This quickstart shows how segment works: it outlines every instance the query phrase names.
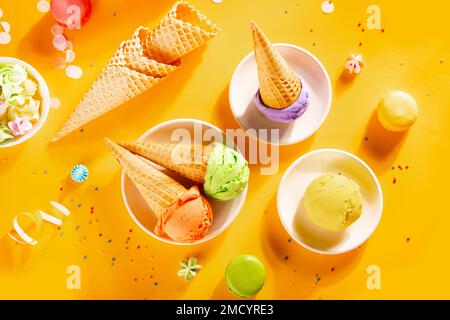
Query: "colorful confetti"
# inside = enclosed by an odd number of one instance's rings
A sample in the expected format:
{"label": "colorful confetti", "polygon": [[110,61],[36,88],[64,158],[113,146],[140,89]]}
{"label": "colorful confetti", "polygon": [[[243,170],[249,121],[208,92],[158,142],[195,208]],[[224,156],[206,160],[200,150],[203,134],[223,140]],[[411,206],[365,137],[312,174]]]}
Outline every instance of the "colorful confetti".
{"label": "colorful confetti", "polygon": [[66,68],[65,72],[68,77],[73,79],[77,79],[81,78],[83,74],[83,70],[79,67],[74,65],[70,65]]}
{"label": "colorful confetti", "polygon": [[55,59],[54,65],[55,69],[59,69],[60,70],[65,69],[66,65],[66,59],[62,57],[59,57]]}
{"label": "colorful confetti", "polygon": [[[9,23],[5,21],[0,21],[0,30],[4,30],[1,32],[0,33],[0,44],[1,44],[5,45],[10,43],[11,41],[11,34],[10,36],[11,27]],[[0,11],[0,18],[3,17],[3,12],[1,8]]]}
{"label": "colorful confetti", "polygon": [[[61,104],[60,99],[56,97],[52,97],[50,100],[50,107],[53,109],[59,109]],[[62,192],[62,187],[61,190]]]}
{"label": "colorful confetti", "polygon": [[319,284],[321,280],[321,276],[318,274],[316,274],[315,277],[315,285],[318,285]]}
{"label": "colorful confetti", "polygon": [[53,36],[62,35],[63,35],[64,31],[64,28],[58,24],[56,24],[51,27],[51,32]]}
{"label": "colorful confetti", "polygon": [[50,9],[50,5],[49,1],[43,0],[41,0],[37,2],[36,7],[39,12],[43,13],[47,13]]}
{"label": "colorful confetti", "polygon": [[76,55],[74,51],[70,49],[68,49],[67,51],[66,49],[65,55],[66,53],[65,61],[68,63],[70,63],[74,61],[76,57]]}
{"label": "colorful confetti", "polygon": [[1,21],[0,24],[3,29],[4,32],[9,33],[11,29],[11,27],[9,23],[5,21]]}
{"label": "colorful confetti", "polygon": [[59,51],[64,53],[64,56],[56,58],[54,64],[55,69],[61,70],[65,69],[66,76],[72,79],[77,79],[81,78],[83,74],[83,70],[79,67],[74,65],[66,65],[75,61],[76,55],[74,49],[73,43],[64,33],[64,28],[60,25],[56,24],[51,27],[50,31],[53,36],[52,44],[55,49]]}
{"label": "colorful confetti", "polygon": [[63,51],[67,48],[68,44],[68,42],[65,36],[61,34],[54,36],[52,44],[58,51]]}
{"label": "colorful confetti", "polygon": [[324,14],[329,14],[333,12],[334,10],[334,3],[331,3],[333,2],[326,0],[328,1],[323,1],[321,5],[321,9]]}
{"label": "colorful confetti", "polygon": [[0,44],[1,44],[5,45],[10,43],[11,41],[11,37],[9,33],[4,32],[0,32]]}

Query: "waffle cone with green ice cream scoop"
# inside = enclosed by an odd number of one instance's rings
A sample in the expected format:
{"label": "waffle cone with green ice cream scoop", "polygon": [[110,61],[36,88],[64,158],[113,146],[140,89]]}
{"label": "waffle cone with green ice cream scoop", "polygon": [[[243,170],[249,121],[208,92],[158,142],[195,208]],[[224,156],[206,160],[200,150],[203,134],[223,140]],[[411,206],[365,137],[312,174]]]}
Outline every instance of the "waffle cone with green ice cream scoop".
{"label": "waffle cone with green ice cream scoop", "polygon": [[52,140],[56,141],[73,132],[93,120],[112,110],[156,85],[181,65],[179,59],[183,56],[199,47],[218,34],[220,29],[192,5],[186,2],[182,1],[176,3],[170,11],[160,22],[155,29],[151,30],[145,27],[138,27],[130,39],[123,41],[120,46],[79,104]]}
{"label": "waffle cone with green ice cream scoop", "polygon": [[119,144],[130,151],[196,182],[204,185],[205,194],[216,200],[224,201],[233,199],[242,192],[247,185],[249,177],[249,168],[246,159],[236,151],[220,143],[216,143],[205,146],[201,145],[161,143],[143,142],[136,142],[128,143],[124,142]]}
{"label": "waffle cone with green ice cream scoop", "polygon": [[155,227],[155,234],[168,239],[178,242],[195,242],[202,239],[207,234],[212,223],[213,217],[212,210],[206,198],[201,195],[197,186],[195,186],[188,190],[178,182],[157,169],[145,160],[106,138],[106,142],[111,152],[121,165],[126,174],[137,188],[151,210],[157,218],[157,223]]}

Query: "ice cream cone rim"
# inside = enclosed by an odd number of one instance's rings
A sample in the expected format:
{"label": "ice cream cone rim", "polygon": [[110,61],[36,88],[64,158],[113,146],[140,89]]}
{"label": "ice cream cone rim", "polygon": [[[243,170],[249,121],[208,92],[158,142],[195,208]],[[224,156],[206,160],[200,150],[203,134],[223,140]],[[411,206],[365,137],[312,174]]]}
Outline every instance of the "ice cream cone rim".
{"label": "ice cream cone rim", "polygon": [[[204,163],[201,160],[204,154],[209,154],[205,151],[208,148],[213,148],[218,143],[214,142],[206,145],[196,143],[192,144],[178,143],[179,144],[171,143],[167,143],[174,146],[171,152],[171,159],[174,164],[187,164],[200,165]],[[194,147],[193,151],[187,154],[183,154],[180,156],[179,154],[175,154],[177,150],[177,147],[183,147],[185,146]],[[146,143],[153,144],[164,144],[166,143],[151,142],[144,142],[140,141],[134,142],[127,142],[122,141],[116,143],[127,149],[127,145],[132,144]],[[192,157],[196,152],[197,149],[200,152],[196,154],[201,156],[199,157]],[[154,162],[148,159],[137,154],[140,157],[154,163]],[[133,153],[133,151],[129,150]]]}
{"label": "ice cream cone rim", "polygon": [[[208,33],[208,32],[215,34],[219,33],[222,29],[219,27],[210,20],[207,16],[196,9],[194,5],[186,1],[179,1],[172,7],[171,11],[172,15],[169,14],[169,17],[175,18],[183,23],[188,25],[194,28],[202,33]],[[179,5],[183,5],[188,7],[191,11],[196,13],[200,19],[206,21],[206,26],[207,24],[210,28],[209,32],[205,30],[187,21],[181,20],[178,19],[177,14],[177,10]]]}

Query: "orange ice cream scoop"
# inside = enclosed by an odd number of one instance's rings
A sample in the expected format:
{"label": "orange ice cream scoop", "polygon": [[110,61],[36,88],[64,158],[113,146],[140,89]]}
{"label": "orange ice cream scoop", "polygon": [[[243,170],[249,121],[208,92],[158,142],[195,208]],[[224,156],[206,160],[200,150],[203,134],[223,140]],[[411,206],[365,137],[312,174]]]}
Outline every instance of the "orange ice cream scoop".
{"label": "orange ice cream scoop", "polygon": [[177,201],[166,210],[158,219],[155,229],[155,233],[159,236],[167,238],[175,241],[188,243],[197,241],[203,238],[207,233],[213,221],[213,215],[212,210],[207,200],[200,193],[198,186],[193,186],[186,192],[179,197]]}

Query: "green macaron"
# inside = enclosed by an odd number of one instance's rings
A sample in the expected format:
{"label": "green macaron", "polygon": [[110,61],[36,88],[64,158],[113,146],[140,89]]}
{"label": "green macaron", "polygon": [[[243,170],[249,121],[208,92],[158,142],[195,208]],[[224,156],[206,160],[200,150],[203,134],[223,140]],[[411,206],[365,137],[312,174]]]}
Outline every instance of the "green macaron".
{"label": "green macaron", "polygon": [[260,260],[256,257],[251,255],[241,255],[232,259],[228,265],[225,272],[225,281],[228,288],[234,295],[244,298],[249,298],[257,294],[262,288],[265,282],[266,275],[264,266]]}

